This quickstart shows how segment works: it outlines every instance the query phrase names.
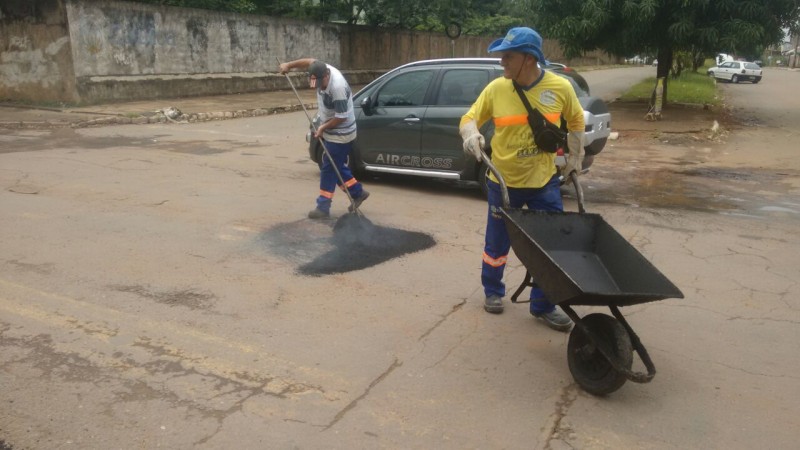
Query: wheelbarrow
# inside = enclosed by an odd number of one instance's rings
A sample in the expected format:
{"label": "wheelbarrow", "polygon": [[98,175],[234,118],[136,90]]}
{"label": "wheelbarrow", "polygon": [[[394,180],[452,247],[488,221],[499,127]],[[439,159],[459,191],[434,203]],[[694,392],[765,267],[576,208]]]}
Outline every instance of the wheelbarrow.
{"label": "wheelbarrow", "polygon": [[[572,319],[575,325],[569,336],[567,352],[569,369],[575,381],[586,391],[595,395],[605,395],[616,391],[628,380],[639,383],[646,383],[652,380],[656,372],[653,362],[636,334],[621,313],[619,307],[672,298],[683,298],[683,293],[599,215],[585,212],[583,192],[576,174],[571,173],[571,181],[576,190],[579,212],[550,212],[511,208],[506,183],[485,154],[484,161],[500,183],[503,200],[502,215],[515,253],[527,270],[525,279],[510,299],[515,302],[524,289],[537,284],[550,302],[559,307]],[[593,313],[581,318],[572,308],[577,305],[608,306],[612,315]],[[632,371],[633,351],[638,354],[646,369],[646,373]]]}

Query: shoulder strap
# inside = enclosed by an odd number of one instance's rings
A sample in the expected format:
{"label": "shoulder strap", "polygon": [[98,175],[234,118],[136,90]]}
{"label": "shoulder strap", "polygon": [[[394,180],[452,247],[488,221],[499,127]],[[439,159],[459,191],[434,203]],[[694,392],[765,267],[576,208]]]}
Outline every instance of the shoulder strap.
{"label": "shoulder strap", "polygon": [[[516,82],[513,82],[514,87],[526,109],[528,112],[527,120],[531,129],[534,141],[537,147],[547,152],[555,152],[560,148],[564,147],[567,133],[557,126],[548,121],[538,109],[532,107],[522,89]],[[562,126],[565,124],[562,120]]]}
{"label": "shoulder strap", "polygon": [[533,109],[530,104],[527,98],[523,92],[521,87],[516,81],[512,81],[514,87],[522,102],[529,114],[530,115],[534,114],[533,113]]}
{"label": "shoulder strap", "polygon": [[540,131],[548,126],[549,122],[537,109],[532,107],[527,97],[523,92],[521,86],[514,81],[512,81],[515,89],[525,107],[528,112],[528,122],[532,130],[534,137],[538,135],[538,131]]}

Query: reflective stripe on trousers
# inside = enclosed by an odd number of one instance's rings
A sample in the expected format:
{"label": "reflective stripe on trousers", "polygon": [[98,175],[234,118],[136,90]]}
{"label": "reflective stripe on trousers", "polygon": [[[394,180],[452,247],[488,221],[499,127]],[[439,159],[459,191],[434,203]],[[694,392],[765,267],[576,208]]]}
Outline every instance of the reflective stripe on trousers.
{"label": "reflective stripe on trousers", "polygon": [[[346,143],[336,143],[325,141],[324,144],[334,161],[344,181],[345,185],[339,187],[343,189],[347,188],[351,196],[355,198],[359,197],[362,193],[363,188],[361,183],[354,178],[350,169],[346,164],[347,159],[352,149],[352,142]],[[323,152],[323,162],[320,175],[320,194],[317,199],[317,208],[325,212],[329,212],[336,187],[340,182],[339,178],[327,155]]]}
{"label": "reflective stripe on trousers", "polygon": [[[505,297],[505,285],[502,280],[507,259],[511,246],[509,236],[499,208],[503,206],[499,184],[487,179],[488,195],[488,210],[481,278],[485,296],[495,295]],[[558,175],[555,175],[546,185],[539,189],[529,188],[508,188],[511,208],[521,208],[525,206],[531,210],[554,211],[563,211],[563,206]],[[546,300],[531,301],[531,312],[544,313],[552,311],[555,307]],[[544,294],[536,286],[531,292],[531,299],[544,299]]]}

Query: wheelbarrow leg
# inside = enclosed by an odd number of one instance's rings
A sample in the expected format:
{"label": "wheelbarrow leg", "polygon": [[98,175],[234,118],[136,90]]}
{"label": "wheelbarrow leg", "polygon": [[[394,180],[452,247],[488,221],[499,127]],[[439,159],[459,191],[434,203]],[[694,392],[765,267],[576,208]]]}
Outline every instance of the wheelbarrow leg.
{"label": "wheelbarrow leg", "polygon": [[[523,280],[522,284],[518,287],[514,293],[511,298],[512,303],[518,303],[518,298],[523,291],[527,286],[532,288],[535,284],[532,276],[529,271],[526,271],[525,279]],[[523,301],[519,303],[524,303],[528,301]]]}
{"label": "wheelbarrow leg", "polygon": [[614,305],[609,305],[610,310],[614,316],[623,326],[626,330],[631,341],[633,348],[639,356],[647,370],[647,374],[636,372],[630,372],[628,375],[629,379],[634,382],[643,383],[649,382],[654,377],[656,370],[652,361],[647,351],[636,334],[621,313],[618,307]]}

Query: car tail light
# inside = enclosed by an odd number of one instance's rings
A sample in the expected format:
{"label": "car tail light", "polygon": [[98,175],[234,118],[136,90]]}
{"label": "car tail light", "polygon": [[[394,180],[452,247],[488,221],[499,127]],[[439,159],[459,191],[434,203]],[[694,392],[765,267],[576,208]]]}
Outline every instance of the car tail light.
{"label": "car tail light", "polygon": [[560,169],[566,166],[566,158],[563,149],[559,149],[556,154],[555,163],[556,166]]}

